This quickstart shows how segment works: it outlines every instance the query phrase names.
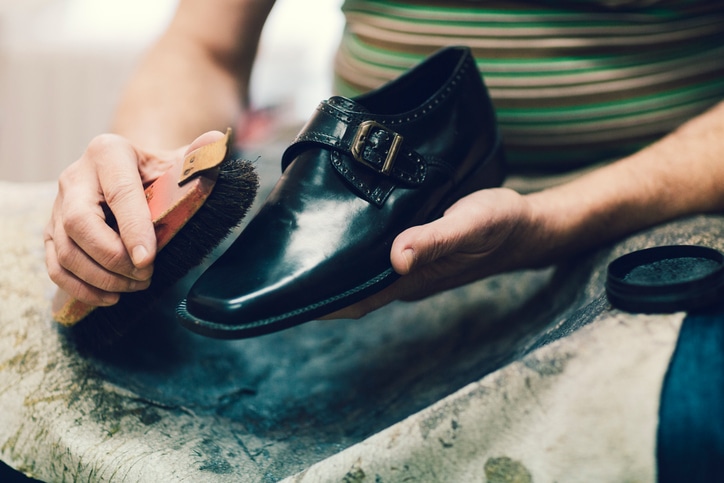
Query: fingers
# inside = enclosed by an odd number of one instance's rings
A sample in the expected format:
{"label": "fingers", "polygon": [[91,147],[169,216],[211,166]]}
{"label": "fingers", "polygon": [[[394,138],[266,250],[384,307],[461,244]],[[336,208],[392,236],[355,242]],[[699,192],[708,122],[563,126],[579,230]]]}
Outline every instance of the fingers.
{"label": "fingers", "polygon": [[461,229],[458,217],[451,214],[438,219],[425,225],[411,227],[403,232],[394,240],[391,251],[391,262],[394,270],[401,275],[406,275],[418,267],[432,262],[457,251],[460,244],[464,239],[464,234]]}
{"label": "fingers", "polygon": [[[98,174],[100,184],[103,188],[103,196],[116,219],[120,236],[126,251],[130,256],[133,266],[132,271],[122,273],[133,278],[151,276],[144,270],[150,267],[156,251],[156,239],[150,214],[144,192],[139,188],[143,183],[138,166],[165,166],[169,163],[149,162],[149,159],[158,159],[131,147],[127,142],[123,153],[119,148],[117,136],[107,141],[101,136],[98,145],[93,147],[96,151],[95,155],[96,159],[107,158],[111,151],[119,160],[112,163],[107,162],[99,165]],[[198,148],[222,138],[224,134],[218,131],[209,131],[196,138],[184,152],[189,153]],[[89,253],[94,259],[98,260],[93,253]]]}
{"label": "fingers", "polygon": [[[58,193],[45,234],[46,262],[51,280],[73,297],[87,304],[97,306],[114,304],[118,299],[119,293],[146,289],[150,283],[156,251],[156,237],[144,190],[144,184],[154,180],[182,157],[183,153],[192,151],[223,136],[222,132],[212,131],[199,136],[190,146],[161,153],[150,153],[135,147],[127,140],[117,135],[107,134],[98,136],[91,141],[82,157],[66,169],[59,178]],[[108,226],[111,218],[114,226]]]}
{"label": "fingers", "polygon": [[442,291],[461,286],[503,271],[531,266],[545,241],[536,230],[537,222],[527,201],[517,193],[509,189],[499,188],[478,191],[462,198],[448,209],[442,217],[424,225],[411,227],[398,235],[392,245],[390,258],[393,269],[402,276],[390,286],[362,301],[329,315],[324,318],[357,318],[394,300],[418,300]]}
{"label": "fingers", "polygon": [[442,217],[427,224],[413,227],[401,233],[394,241],[391,252],[391,260],[393,267],[398,273],[405,275],[420,267],[448,257],[456,256],[463,265],[467,258],[483,259],[499,248],[517,227],[525,225],[528,215],[526,206],[520,195],[511,190],[500,188],[477,191],[461,199],[448,208]]}
{"label": "fingers", "polygon": [[[394,271],[403,276],[388,287],[359,302],[327,315],[321,319],[331,319],[346,318],[357,319],[395,300],[412,300],[421,298],[436,291],[436,282],[444,283],[445,273],[432,267],[432,263],[459,251],[464,243],[466,230],[461,229],[460,216],[452,211],[445,216],[425,225],[412,227],[400,234],[393,243],[391,251],[391,261]],[[417,273],[408,277],[403,277],[414,271]]]}
{"label": "fingers", "polygon": [[180,148],[163,152],[158,152],[151,156],[141,151],[137,151],[138,158],[138,168],[144,185],[149,183],[157,178],[171,167],[174,162],[179,162],[187,154],[205,145],[215,141],[224,136],[224,133],[217,131],[209,131],[196,138],[191,144]]}
{"label": "fingers", "polygon": [[108,271],[87,256],[68,238],[63,236],[63,230],[52,230],[52,219],[46,228],[44,235],[47,271],[52,281],[81,302],[94,306],[101,306],[112,305],[118,301],[119,293],[145,289],[150,283],[150,278],[144,281],[132,280]]}
{"label": "fingers", "polygon": [[[127,141],[117,136],[103,135],[93,139],[82,157],[63,172],[58,180],[58,194],[45,233],[46,263],[51,280],[73,297],[89,305],[110,305],[118,299],[118,293],[146,288],[153,271],[152,263],[155,252],[155,237],[138,169],[138,156]],[[116,232],[106,221],[107,213],[112,213],[120,232]]]}
{"label": "fingers", "polygon": [[219,131],[209,131],[196,138],[188,147],[185,151],[185,155],[205,145],[209,144],[218,140],[222,138],[225,134]]}
{"label": "fingers", "polygon": [[[117,136],[104,135],[95,138],[89,146],[86,155],[92,159],[95,165],[102,198],[108,206],[115,218],[122,243],[133,264],[130,272],[120,272],[132,277],[138,277],[136,270],[149,267],[155,255],[156,247],[155,234],[138,167],[140,155],[128,142]],[[122,266],[124,259],[107,227],[103,227],[98,217],[93,217],[85,224],[80,224],[85,230],[75,231],[72,237],[90,257],[106,266],[118,263]],[[91,242],[97,237],[103,236],[106,243],[99,245]],[[104,252],[104,248],[113,250]]]}
{"label": "fingers", "polygon": [[62,267],[57,257],[56,247],[53,239],[47,236],[45,242],[46,260],[46,264],[49,276],[54,283],[70,294],[76,299],[91,306],[107,306],[116,303],[120,294],[103,291],[86,283],[67,270]]}

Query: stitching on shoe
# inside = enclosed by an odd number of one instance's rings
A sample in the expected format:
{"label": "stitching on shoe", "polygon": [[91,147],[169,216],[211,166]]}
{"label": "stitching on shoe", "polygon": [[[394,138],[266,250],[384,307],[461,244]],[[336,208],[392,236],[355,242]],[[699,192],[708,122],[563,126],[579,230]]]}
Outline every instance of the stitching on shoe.
{"label": "stitching on shoe", "polygon": [[[414,163],[415,171],[414,175],[394,167],[391,173],[392,177],[413,184],[419,184],[424,180],[425,166],[426,162],[422,155],[413,156],[413,153],[408,151],[405,156]],[[294,139],[295,143],[308,142],[318,142],[330,147],[344,149],[345,147],[341,142],[340,138],[328,135],[324,133],[313,131],[308,131]]]}
{"label": "stitching on shoe", "polygon": [[241,332],[269,325],[325,306],[353,295],[379,283],[383,281],[395,273],[392,268],[389,268],[366,282],[342,293],[333,296],[326,299],[292,311],[276,316],[247,323],[243,325],[243,329],[236,325],[230,331],[227,324],[221,324],[203,319],[188,312],[186,299],[182,300],[177,307],[176,312],[180,317],[190,322],[205,328],[228,333]]}
{"label": "stitching on shoe", "polygon": [[359,180],[344,164],[341,159],[341,156],[339,152],[333,151],[331,154],[331,162],[350,183],[357,189],[365,195],[376,204],[380,206],[386,197],[385,192],[378,188],[373,191],[368,188],[366,184]]}
{"label": "stitching on shoe", "polygon": [[397,115],[379,115],[371,113],[367,116],[361,115],[364,113],[351,113],[341,106],[331,105],[327,102],[322,102],[317,108],[331,115],[341,114],[344,118],[340,120],[348,122],[351,120],[363,120],[371,118],[384,125],[392,125],[410,122],[436,109],[442,101],[448,97],[455,87],[468,72],[472,62],[471,58],[467,57],[465,61],[460,67],[458,72],[448,83],[443,90],[436,95],[432,101],[416,108],[411,115],[401,118]]}

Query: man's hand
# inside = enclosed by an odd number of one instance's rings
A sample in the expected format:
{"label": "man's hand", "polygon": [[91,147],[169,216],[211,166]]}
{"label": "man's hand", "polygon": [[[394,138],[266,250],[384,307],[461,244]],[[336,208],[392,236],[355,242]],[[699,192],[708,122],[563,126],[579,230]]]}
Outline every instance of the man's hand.
{"label": "man's hand", "polygon": [[358,318],[394,300],[417,300],[439,292],[466,284],[500,272],[538,264],[540,252],[540,240],[534,220],[534,208],[526,198],[509,189],[499,188],[479,191],[461,199],[449,208],[442,217],[428,224],[413,227],[403,232],[395,239],[391,251],[391,262],[393,267],[402,277],[386,289],[358,303],[329,315],[324,319],[341,318]]}
{"label": "man's hand", "polygon": [[[146,289],[150,283],[156,249],[156,239],[143,187],[164,172],[186,152],[218,139],[223,133],[214,130],[199,137],[190,146],[171,151],[152,153],[140,149],[121,136],[104,134],[93,139],[82,157],[66,169],[59,178],[59,188],[50,219],[44,233],[47,270],[52,281],[74,298],[89,305],[106,306],[117,303],[120,293]],[[116,221],[118,232],[107,224],[105,206],[111,212]]]}

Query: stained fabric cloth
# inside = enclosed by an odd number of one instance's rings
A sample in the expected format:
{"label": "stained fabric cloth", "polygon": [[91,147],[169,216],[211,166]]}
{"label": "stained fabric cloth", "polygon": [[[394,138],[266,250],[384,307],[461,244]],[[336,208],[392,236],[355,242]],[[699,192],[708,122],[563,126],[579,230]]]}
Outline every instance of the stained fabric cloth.
{"label": "stained fabric cloth", "polygon": [[644,231],[557,268],[503,274],[415,303],[392,304],[356,321],[318,321],[250,340],[220,341],[199,337],[178,326],[173,317],[174,303],[157,307],[162,313],[140,325],[138,335],[116,349],[92,357],[79,354],[50,319],[50,299],[54,291],[45,267],[42,232],[52,206],[56,184],[0,184],[0,461],[41,481],[142,481],[247,482],[270,481],[317,482],[364,481],[656,481],[656,438],[662,385],[685,314],[646,315],[622,313],[607,304],[603,285],[607,263],[629,252],[660,244],[697,243],[724,251],[724,216],[701,215]]}

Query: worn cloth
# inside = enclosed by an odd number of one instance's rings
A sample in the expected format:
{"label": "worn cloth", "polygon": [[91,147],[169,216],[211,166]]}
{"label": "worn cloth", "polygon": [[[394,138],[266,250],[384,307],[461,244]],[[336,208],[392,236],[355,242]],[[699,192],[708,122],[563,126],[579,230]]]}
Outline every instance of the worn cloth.
{"label": "worn cloth", "polygon": [[45,272],[42,230],[51,210],[55,188],[52,184],[22,185],[0,182],[0,460],[43,481],[196,481],[201,482],[338,481],[561,481],[657,481],[656,453],[661,389],[685,314],[637,316],[611,309],[602,287],[607,262],[635,249],[670,243],[695,243],[724,249],[724,216],[698,216],[646,231],[552,269],[507,273],[412,304],[395,303],[356,321],[317,321],[255,339],[235,341],[210,340],[181,329],[172,318],[173,302],[164,301],[128,342],[97,355],[79,354],[50,317],[50,302],[54,289]]}

